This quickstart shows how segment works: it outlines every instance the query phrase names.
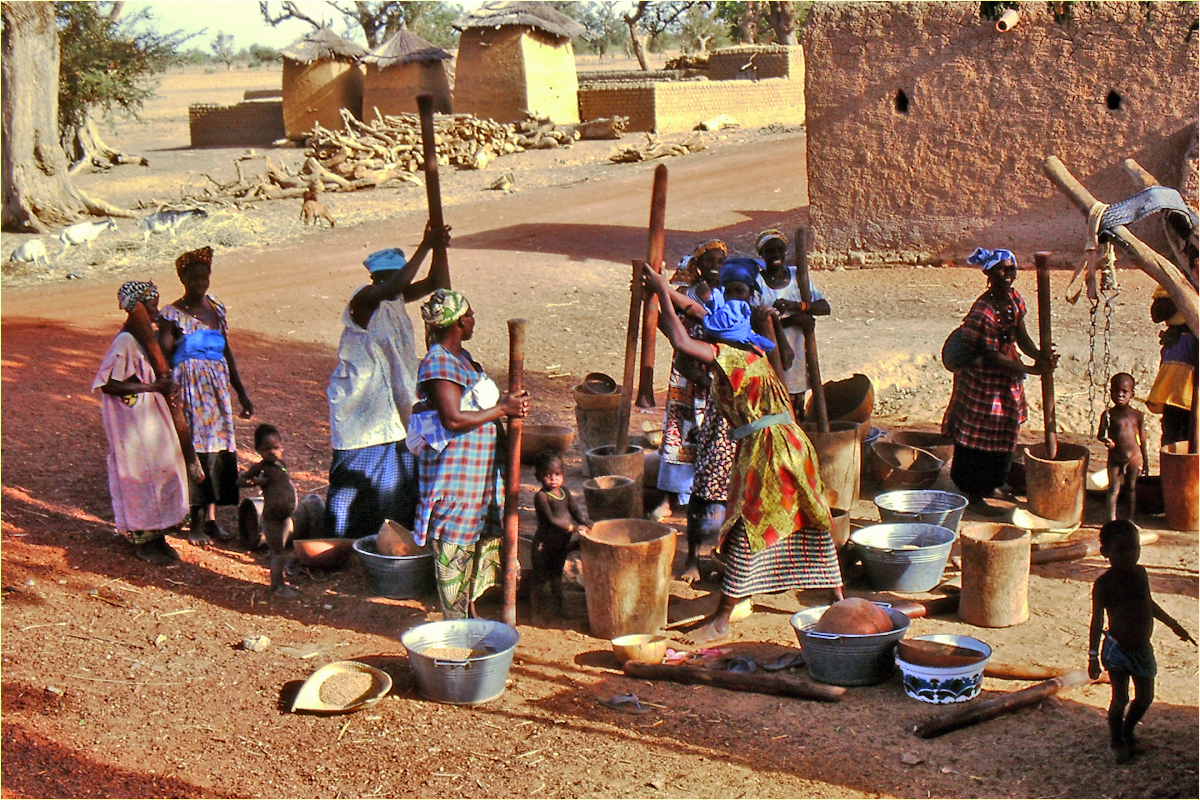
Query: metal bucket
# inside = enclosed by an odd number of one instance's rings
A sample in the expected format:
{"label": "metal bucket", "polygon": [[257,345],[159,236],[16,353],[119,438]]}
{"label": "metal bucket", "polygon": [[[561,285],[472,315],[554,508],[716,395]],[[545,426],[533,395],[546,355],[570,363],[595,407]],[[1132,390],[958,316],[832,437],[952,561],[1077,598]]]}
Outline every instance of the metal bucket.
{"label": "metal bucket", "polygon": [[364,565],[372,594],[377,596],[398,599],[412,599],[432,593],[434,587],[433,552],[407,556],[390,556],[377,553],[377,535],[371,535],[354,541],[353,548]]}
{"label": "metal bucket", "polygon": [[878,495],[875,499],[881,522],[917,522],[941,526],[956,532],[968,502],[967,498],[954,493],[935,490],[897,490]]}
{"label": "metal bucket", "polygon": [[861,447],[858,434],[858,422],[830,422],[830,432],[820,433],[816,423],[805,423],[802,428],[816,451],[820,477],[825,489],[836,492],[835,505],[840,508],[852,508],[859,496],[861,479]]}
{"label": "metal bucket", "polygon": [[590,520],[597,521],[616,519],[635,519],[641,517],[642,499],[639,489],[632,479],[624,476],[604,475],[584,481],[583,487],[585,502]]}
{"label": "metal bucket", "polygon": [[939,584],[955,538],[955,532],[947,528],[923,523],[890,523],[870,526],[855,531],[851,536],[851,541],[858,549],[870,584],[876,591],[927,592]]}
{"label": "metal bucket", "polygon": [[666,625],[671,582],[671,570],[676,548],[676,531],[667,525],[638,519],[615,519],[599,522],[581,536],[582,573],[591,634],[597,638],[609,639],[628,634],[656,633]]}
{"label": "metal bucket", "polygon": [[1029,510],[1037,516],[1061,523],[1060,527],[1068,527],[1082,522],[1089,452],[1086,446],[1058,443],[1054,459],[1049,459],[1045,442],[1026,447],[1025,463],[1026,473],[1026,488]]}
{"label": "metal bucket", "polygon": [[909,617],[885,603],[875,603],[888,612],[894,627],[891,632],[866,635],[848,635],[819,632],[810,630],[830,606],[822,606],[798,612],[791,617],[790,621],[803,650],[810,676],[815,681],[843,686],[856,686],[877,684],[888,678],[894,666],[894,646],[906,633],[911,623]]}
{"label": "metal bucket", "polygon": [[[520,637],[517,630],[503,623],[479,619],[464,619],[426,623],[413,628],[401,635],[401,642],[406,649],[420,692],[427,700],[458,705],[472,705],[486,702],[500,696],[504,690],[516,647]],[[480,653],[463,660],[440,659],[424,655],[423,651],[448,647],[469,649]]]}

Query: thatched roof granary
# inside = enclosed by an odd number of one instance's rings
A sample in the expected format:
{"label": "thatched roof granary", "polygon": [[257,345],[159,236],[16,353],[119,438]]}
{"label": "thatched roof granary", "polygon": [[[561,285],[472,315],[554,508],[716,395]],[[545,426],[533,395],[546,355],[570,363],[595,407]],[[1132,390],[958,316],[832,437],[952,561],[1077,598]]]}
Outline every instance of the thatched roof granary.
{"label": "thatched roof granary", "polygon": [[502,122],[521,120],[528,113],[548,117],[558,124],[578,123],[578,84],[571,38],[585,33],[585,27],[542,2],[488,2],[453,23],[462,31],[458,50],[454,98],[457,110]]}
{"label": "thatched roof granary", "polygon": [[327,128],[339,128],[343,125],[339,110],[344,107],[361,120],[364,78],[363,71],[356,61],[367,53],[364,48],[339,36],[328,28],[320,28],[280,52],[283,62],[282,88],[285,135],[290,139],[304,139],[316,122]]}
{"label": "thatched roof granary", "polygon": [[363,101],[363,113],[370,118],[376,109],[382,114],[414,113],[416,109],[416,96],[427,93],[434,97],[434,110],[439,113],[452,113],[451,93],[444,61],[451,59],[451,55],[406,28],[402,28],[395,35],[369,52],[360,61],[366,68]]}

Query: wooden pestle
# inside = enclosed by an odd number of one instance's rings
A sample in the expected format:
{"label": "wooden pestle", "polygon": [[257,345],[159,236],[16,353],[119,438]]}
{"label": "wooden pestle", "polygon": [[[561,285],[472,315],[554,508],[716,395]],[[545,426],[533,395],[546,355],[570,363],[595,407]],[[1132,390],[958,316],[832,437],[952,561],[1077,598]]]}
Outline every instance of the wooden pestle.
{"label": "wooden pestle", "polygon": [[[820,373],[814,324],[804,326],[804,345],[809,387],[813,394],[813,405],[816,416],[817,430],[821,433],[830,433],[830,428],[825,395]],[[796,278],[802,299],[807,306],[811,304],[812,298],[809,281],[809,269],[807,259],[808,242],[806,228],[798,227],[796,233],[795,250],[797,274]]]}

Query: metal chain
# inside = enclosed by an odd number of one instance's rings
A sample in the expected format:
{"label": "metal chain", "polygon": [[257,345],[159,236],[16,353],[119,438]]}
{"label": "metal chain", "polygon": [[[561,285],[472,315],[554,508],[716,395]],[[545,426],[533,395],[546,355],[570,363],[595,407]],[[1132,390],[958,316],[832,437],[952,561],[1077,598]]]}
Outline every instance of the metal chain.
{"label": "metal chain", "polygon": [[1087,367],[1089,420],[1096,420],[1095,407],[1097,389],[1095,378],[1095,369],[1097,321],[1097,316],[1099,305],[1099,298],[1092,300],[1089,312],[1090,323],[1089,330],[1089,355]]}
{"label": "metal chain", "polygon": [[1100,293],[1104,299],[1105,317],[1103,336],[1103,363],[1104,375],[1101,387],[1104,397],[1104,409],[1108,410],[1110,399],[1110,394],[1107,390],[1112,374],[1111,341],[1111,329],[1113,310],[1113,303],[1120,293],[1116,278],[1115,256],[1111,242],[1102,262],[1102,269],[1100,277]]}

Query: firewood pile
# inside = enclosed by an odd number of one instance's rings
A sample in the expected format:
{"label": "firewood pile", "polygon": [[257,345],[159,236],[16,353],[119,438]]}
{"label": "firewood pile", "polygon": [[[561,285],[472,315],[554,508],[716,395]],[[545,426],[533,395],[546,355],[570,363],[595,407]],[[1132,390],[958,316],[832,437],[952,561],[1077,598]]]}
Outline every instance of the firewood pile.
{"label": "firewood pile", "polygon": [[666,157],[685,155],[703,150],[708,146],[703,137],[693,133],[681,142],[667,142],[647,133],[645,144],[629,145],[619,148],[609,159],[615,163],[634,163]]}

